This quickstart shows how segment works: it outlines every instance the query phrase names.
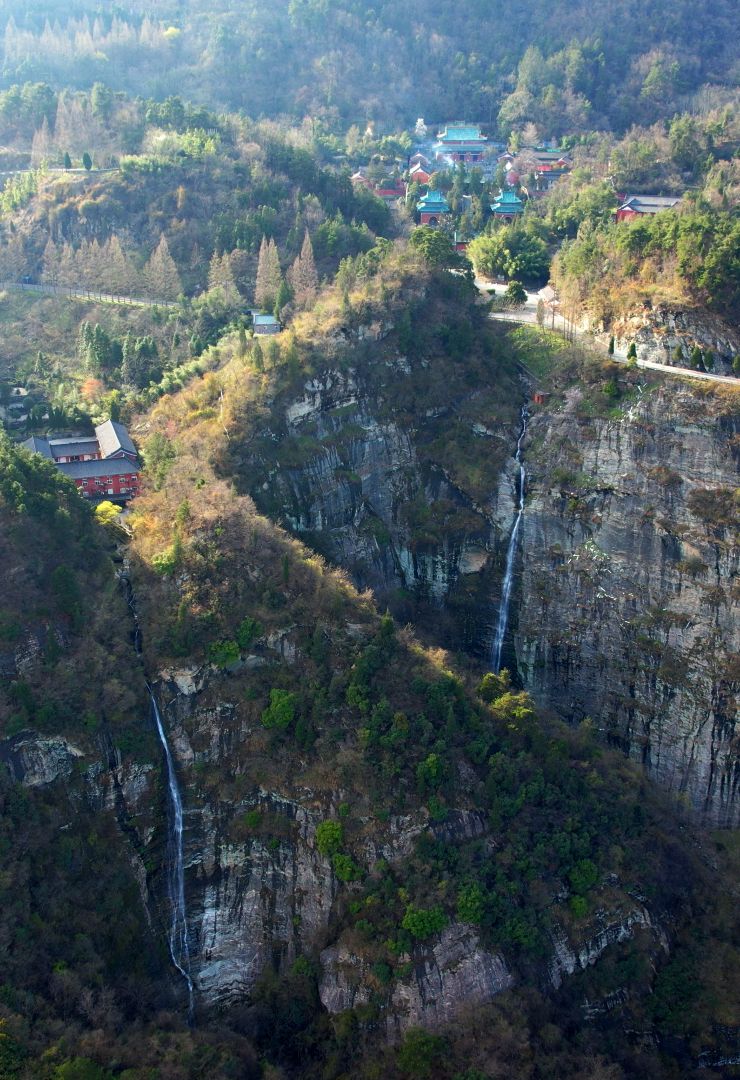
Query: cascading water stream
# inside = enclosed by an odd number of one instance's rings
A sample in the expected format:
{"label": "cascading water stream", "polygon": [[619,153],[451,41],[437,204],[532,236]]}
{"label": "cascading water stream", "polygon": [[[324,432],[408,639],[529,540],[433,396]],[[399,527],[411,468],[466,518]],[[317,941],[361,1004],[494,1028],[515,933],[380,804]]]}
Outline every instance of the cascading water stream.
{"label": "cascading water stream", "polygon": [[[167,774],[168,798],[168,841],[167,846],[168,894],[171,906],[171,913],[168,942],[171,957],[174,965],[185,980],[188,991],[188,1016],[191,1021],[194,1013],[194,986],[189,970],[190,962],[185,900],[183,840],[183,808],[173,759],[156,700],[151,686],[147,684],[156,730],[164,752]],[[134,625],[133,642],[136,653],[140,655],[142,651],[141,629],[130,579],[126,576],[124,580],[126,585],[127,601],[131,611]]]}
{"label": "cascading water stream", "polygon": [[164,753],[167,771],[169,824],[168,835],[168,890],[171,907],[171,915],[168,941],[172,962],[186,982],[188,991],[189,1015],[192,1019],[194,1007],[194,986],[189,971],[190,963],[185,901],[183,841],[183,808],[172,755],[153,690],[149,687],[153,718]]}
{"label": "cascading water stream", "polygon": [[497,674],[500,670],[503,646],[508,624],[510,602],[513,582],[514,565],[516,556],[518,534],[524,509],[525,497],[526,472],[521,460],[521,446],[526,433],[528,414],[526,404],[521,410],[521,427],[516,446],[515,460],[519,466],[518,499],[518,509],[510,537],[507,554],[498,619],[491,655],[492,671]]}

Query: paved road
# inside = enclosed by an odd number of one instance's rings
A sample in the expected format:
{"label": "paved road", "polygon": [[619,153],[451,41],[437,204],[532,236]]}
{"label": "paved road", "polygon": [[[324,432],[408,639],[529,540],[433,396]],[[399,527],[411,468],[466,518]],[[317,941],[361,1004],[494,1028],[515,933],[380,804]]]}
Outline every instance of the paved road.
{"label": "paved road", "polygon": [[68,286],[45,284],[9,282],[0,282],[0,289],[5,289],[57,296],[68,298],[138,307],[153,307],[174,308],[178,306],[176,302],[124,296],[97,292],[93,290]]}
{"label": "paved road", "polygon": [[[682,367],[665,365],[654,361],[637,359],[638,368],[654,370],[665,374],[739,386],[740,380],[733,376],[721,375]],[[498,321],[510,322],[527,325],[537,325],[537,305],[539,297],[537,293],[528,292],[526,302],[522,307],[508,311],[494,312],[489,317]],[[572,336],[574,327],[561,316],[548,311],[545,318],[544,327],[549,330],[554,330]],[[588,334],[575,330],[575,335],[577,339],[607,354],[606,350],[602,344]],[[477,278],[475,284],[484,295],[491,296],[497,289],[489,283]],[[626,363],[628,358],[625,347],[616,346],[612,359],[617,362]],[[498,286],[498,295],[503,295],[505,287]]]}

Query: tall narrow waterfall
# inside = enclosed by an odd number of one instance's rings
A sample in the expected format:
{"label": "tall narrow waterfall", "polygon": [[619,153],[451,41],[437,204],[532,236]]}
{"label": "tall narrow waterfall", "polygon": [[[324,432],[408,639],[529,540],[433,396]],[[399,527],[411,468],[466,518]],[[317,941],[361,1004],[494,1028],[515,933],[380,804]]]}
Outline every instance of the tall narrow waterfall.
{"label": "tall narrow waterfall", "polygon": [[171,912],[168,940],[172,961],[185,980],[188,990],[189,1014],[192,1018],[194,1003],[194,987],[189,971],[190,963],[185,901],[183,841],[183,808],[172,755],[154,694],[149,687],[153,716],[159,738],[163,748],[166,763],[168,787],[168,837],[167,852],[168,890]]}
{"label": "tall narrow waterfall", "polygon": [[503,646],[508,624],[510,602],[512,589],[514,567],[517,549],[517,540],[525,503],[526,472],[521,460],[521,448],[527,427],[528,413],[526,403],[521,409],[521,427],[516,446],[515,459],[519,467],[518,490],[518,508],[509,541],[498,619],[491,655],[492,670],[496,673],[500,671]]}

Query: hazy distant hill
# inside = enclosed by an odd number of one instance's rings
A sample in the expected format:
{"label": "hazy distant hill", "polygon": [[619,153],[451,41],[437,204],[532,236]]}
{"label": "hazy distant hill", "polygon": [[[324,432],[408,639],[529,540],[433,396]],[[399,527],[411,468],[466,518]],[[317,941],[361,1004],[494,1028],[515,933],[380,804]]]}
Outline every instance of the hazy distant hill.
{"label": "hazy distant hill", "polygon": [[370,7],[357,0],[337,4],[322,0],[283,0],[255,4],[196,1],[133,3],[100,17],[100,6],[80,0],[69,4],[51,0],[31,6],[19,0],[0,3],[0,26],[6,23],[1,84],[34,80],[85,87],[99,79],[116,88],[159,97],[174,93],[258,115],[334,113],[352,120],[388,122],[464,115],[510,127],[512,120],[534,120],[547,133],[611,125],[618,129],[674,112],[702,87],[736,85],[738,9],[733,0],[719,0],[700,9],[688,0],[618,0],[614,4],[525,0],[502,7],[478,0],[462,5],[443,0],[433,6],[414,0],[401,5],[382,0]]}

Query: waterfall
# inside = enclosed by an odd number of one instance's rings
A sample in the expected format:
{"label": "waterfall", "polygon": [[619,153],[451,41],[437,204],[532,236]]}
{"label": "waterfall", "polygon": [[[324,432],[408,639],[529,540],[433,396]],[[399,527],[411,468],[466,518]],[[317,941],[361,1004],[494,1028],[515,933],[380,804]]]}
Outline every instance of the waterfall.
{"label": "waterfall", "polygon": [[524,510],[526,474],[521,457],[521,448],[527,427],[528,413],[526,403],[521,409],[521,426],[516,446],[515,459],[519,467],[518,492],[518,507],[508,545],[500,605],[496,630],[491,653],[492,670],[497,674],[500,670],[503,645],[508,623],[510,602],[512,589],[514,566],[517,548],[517,538]]}
{"label": "waterfall", "polygon": [[171,915],[168,940],[172,962],[186,982],[188,991],[189,1015],[192,1019],[194,1004],[194,986],[189,971],[190,962],[185,901],[183,844],[183,807],[172,755],[153,690],[149,687],[153,718],[164,753],[166,765],[168,786],[168,890],[171,907]]}
{"label": "waterfall", "polygon": [[[151,686],[147,684],[155,727],[164,752],[167,774],[168,798],[167,888],[171,909],[170,927],[168,933],[168,946],[173,964],[185,980],[188,991],[188,1018],[192,1020],[194,1009],[194,986],[189,972],[190,962],[185,900],[183,841],[183,807],[172,755],[162,721],[156,699]],[[121,578],[133,622],[133,646],[138,656],[142,655],[142,636],[135,596],[127,568]]]}

